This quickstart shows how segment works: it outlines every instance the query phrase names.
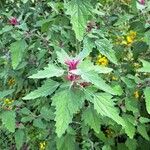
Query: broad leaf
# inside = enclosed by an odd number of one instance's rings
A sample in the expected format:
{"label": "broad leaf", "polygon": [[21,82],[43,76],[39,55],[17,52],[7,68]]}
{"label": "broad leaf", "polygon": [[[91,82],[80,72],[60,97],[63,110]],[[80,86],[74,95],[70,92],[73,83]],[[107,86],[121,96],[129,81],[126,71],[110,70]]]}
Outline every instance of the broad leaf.
{"label": "broad leaf", "polygon": [[79,54],[77,57],[77,59],[82,60],[88,56],[89,56],[89,55],[92,51],[92,50],[95,46],[94,42],[90,39],[89,38],[85,38],[83,42],[83,49]]}
{"label": "broad leaf", "polygon": [[60,68],[59,68],[56,66],[52,64],[48,64],[48,67],[45,67],[44,70],[41,70],[39,71],[35,74],[34,74],[28,78],[35,78],[39,79],[44,78],[50,78],[55,76],[58,77],[63,75],[64,71],[65,70],[63,70]]}
{"label": "broad leaf", "polygon": [[137,131],[141,134],[142,137],[149,141],[150,139],[147,133],[146,128],[144,124],[142,124],[137,127]]}
{"label": "broad leaf", "polygon": [[61,137],[64,132],[65,134],[65,131],[68,127],[69,123],[73,122],[72,121],[73,115],[81,108],[84,101],[84,97],[82,92],[78,90],[74,89],[67,89],[55,94],[52,98],[53,102],[52,101],[52,105],[56,107],[56,113],[55,111],[56,117],[55,116],[56,126],[56,132],[59,138],[60,137]]}
{"label": "broad leaf", "polygon": [[1,116],[3,125],[11,132],[15,132],[16,123],[15,120],[16,115],[14,111],[6,111],[2,112]]}
{"label": "broad leaf", "polygon": [[27,44],[25,40],[19,40],[21,41],[17,41],[11,44],[10,48],[12,61],[12,65],[13,69],[16,69],[20,62],[21,62],[24,52],[24,51],[27,47]]}
{"label": "broad leaf", "polygon": [[94,94],[92,99],[92,100],[90,101],[94,103],[94,107],[96,111],[97,109],[97,112],[103,116],[106,116],[110,118],[119,124],[123,126],[125,126],[125,122],[124,121],[119,115],[118,109],[114,106],[115,104],[111,98],[113,97],[109,94],[105,93],[100,93],[98,94]]}
{"label": "broad leaf", "polygon": [[73,135],[68,134],[58,139],[57,140],[57,149],[60,150],[76,150],[75,136]]}
{"label": "broad leaf", "polygon": [[70,58],[68,54],[62,49],[60,50],[62,51],[58,51],[56,52],[58,60],[60,63],[65,64],[65,60],[69,60]]}
{"label": "broad leaf", "polygon": [[147,112],[150,114],[150,87],[146,87],[144,90],[145,99]]}
{"label": "broad leaf", "polygon": [[105,39],[100,39],[95,42],[95,43],[98,49],[101,54],[106,56],[112,63],[117,64],[117,59],[115,55],[115,51],[113,50],[112,45],[109,40]]}
{"label": "broad leaf", "polygon": [[51,80],[46,80],[43,85],[36,90],[33,91],[24,97],[23,98],[24,100],[35,99],[39,97],[44,97],[45,95],[45,97],[52,94],[57,88],[59,85],[59,83],[55,81]]}
{"label": "broad leaf", "polygon": [[98,88],[113,95],[116,95],[116,92],[112,89],[114,88],[112,88],[107,84],[105,82],[99,75],[94,72],[82,72],[81,76],[82,78],[83,79],[88,82],[90,82],[96,86]]}
{"label": "broad leaf", "polygon": [[24,135],[25,137],[24,132],[22,129],[18,129],[15,133],[15,141],[17,149],[18,150],[20,150],[24,142]]}
{"label": "broad leaf", "polygon": [[71,21],[73,28],[74,31],[77,39],[80,41],[84,40],[83,39],[84,34],[86,29],[87,22],[89,18],[89,17],[91,14],[92,8],[92,4],[91,6],[90,1],[84,0],[85,1],[79,0],[71,0],[70,2],[66,3],[65,8],[66,6],[67,12],[66,10],[66,14],[71,16]]}
{"label": "broad leaf", "polygon": [[82,116],[82,120],[84,120],[85,124],[89,125],[92,129],[93,128],[96,133],[99,133],[100,129],[100,120],[98,115],[96,111],[90,107],[91,108],[88,108],[84,111]]}
{"label": "broad leaf", "polygon": [[137,70],[137,71],[142,72],[146,72],[150,73],[150,62],[143,60],[140,61],[143,63],[143,67]]}

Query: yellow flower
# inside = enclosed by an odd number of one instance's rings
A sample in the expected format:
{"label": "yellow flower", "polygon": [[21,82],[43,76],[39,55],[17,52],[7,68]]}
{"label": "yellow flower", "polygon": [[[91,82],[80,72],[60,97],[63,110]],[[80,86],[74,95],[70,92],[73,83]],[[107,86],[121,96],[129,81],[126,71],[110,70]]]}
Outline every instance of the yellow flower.
{"label": "yellow flower", "polygon": [[128,44],[132,44],[134,41],[137,33],[134,31],[130,31],[127,36],[126,38],[128,43]]}
{"label": "yellow flower", "polygon": [[109,128],[105,130],[105,133],[106,137],[111,138],[112,137],[114,133],[112,129]]}
{"label": "yellow flower", "polygon": [[103,57],[100,53],[100,55],[98,55],[96,63],[98,65],[107,66],[108,64],[108,60],[104,55]]}
{"label": "yellow flower", "polygon": [[136,32],[131,30],[122,40],[120,43],[120,44],[130,46],[134,41],[136,37],[137,33]]}
{"label": "yellow flower", "polygon": [[112,76],[112,80],[118,80],[118,78],[114,76]]}
{"label": "yellow flower", "polygon": [[8,80],[8,84],[9,86],[13,86],[15,84],[15,80],[16,79],[12,78]]}
{"label": "yellow flower", "polygon": [[139,92],[137,91],[134,92],[134,96],[137,100],[139,97]]}
{"label": "yellow flower", "polygon": [[39,146],[39,150],[45,150],[46,146],[46,142],[44,141],[42,142],[40,142]]}
{"label": "yellow flower", "polygon": [[11,105],[14,101],[15,100],[9,99],[8,98],[4,100],[4,105]]}

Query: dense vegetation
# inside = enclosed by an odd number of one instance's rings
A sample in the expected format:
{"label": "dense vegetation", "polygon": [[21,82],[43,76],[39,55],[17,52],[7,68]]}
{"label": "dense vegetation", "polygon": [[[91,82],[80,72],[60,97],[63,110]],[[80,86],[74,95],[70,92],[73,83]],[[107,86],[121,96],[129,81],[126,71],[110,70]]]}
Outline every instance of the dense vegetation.
{"label": "dense vegetation", "polygon": [[0,150],[95,150],[150,150],[150,42],[150,1],[146,0],[43,0],[1,0],[0,3],[0,138]]}

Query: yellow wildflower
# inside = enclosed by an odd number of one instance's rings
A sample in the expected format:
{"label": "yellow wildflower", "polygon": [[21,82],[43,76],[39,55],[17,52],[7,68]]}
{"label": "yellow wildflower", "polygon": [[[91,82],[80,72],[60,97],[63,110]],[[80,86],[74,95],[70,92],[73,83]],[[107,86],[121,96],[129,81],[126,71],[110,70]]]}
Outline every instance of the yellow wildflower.
{"label": "yellow wildflower", "polygon": [[132,44],[134,41],[136,36],[136,32],[134,31],[130,31],[127,36],[126,38],[128,45]]}
{"label": "yellow wildflower", "polygon": [[105,130],[105,133],[106,137],[111,138],[112,137],[114,133],[112,129],[109,128]]}
{"label": "yellow wildflower", "polygon": [[112,76],[112,80],[118,80],[118,78],[114,76]]}
{"label": "yellow wildflower", "polygon": [[4,100],[4,105],[11,105],[14,101],[15,100],[9,99],[8,98]]}
{"label": "yellow wildflower", "polygon": [[107,66],[108,64],[108,60],[104,55],[103,57],[100,53],[100,55],[98,55],[96,63],[98,65]]}
{"label": "yellow wildflower", "polygon": [[45,150],[46,146],[46,142],[44,141],[42,142],[40,142],[39,146],[39,150]]}
{"label": "yellow wildflower", "polygon": [[139,92],[137,91],[134,92],[134,96],[137,100],[139,97]]}
{"label": "yellow wildflower", "polygon": [[15,79],[14,78],[10,78],[7,83],[8,83],[9,86],[13,86],[15,83]]}

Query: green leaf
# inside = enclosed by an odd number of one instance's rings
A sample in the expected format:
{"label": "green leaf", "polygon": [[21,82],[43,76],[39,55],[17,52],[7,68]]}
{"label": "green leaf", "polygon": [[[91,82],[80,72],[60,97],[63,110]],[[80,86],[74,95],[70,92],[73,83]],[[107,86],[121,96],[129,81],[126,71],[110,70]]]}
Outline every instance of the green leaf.
{"label": "green leaf", "polygon": [[150,87],[146,87],[144,90],[145,99],[147,112],[150,114]]}
{"label": "green leaf", "polygon": [[82,72],[81,76],[82,78],[83,79],[88,82],[90,82],[96,86],[98,88],[113,95],[116,95],[116,92],[112,89],[114,88],[112,88],[107,84],[105,82],[99,75],[98,77],[98,74],[94,72]]}
{"label": "green leaf", "polygon": [[46,128],[46,124],[44,124],[44,122],[39,118],[35,119],[33,122],[33,126],[37,127],[41,129],[45,129]]}
{"label": "green leaf", "polygon": [[97,133],[99,133],[100,129],[100,120],[98,115],[96,111],[90,107],[88,108],[83,112],[82,116],[82,120],[84,120],[85,124],[89,125],[92,129],[95,129],[93,130]]}
{"label": "green leaf", "polygon": [[106,67],[102,66],[94,65],[90,60],[86,59],[80,63],[78,67],[80,69],[84,71],[84,72],[93,71],[97,72],[98,73],[109,73],[113,71],[113,69],[111,68]]}
{"label": "green leaf", "polygon": [[16,123],[15,120],[16,115],[14,111],[6,111],[2,112],[1,116],[3,125],[11,132],[15,132]]}
{"label": "green leaf", "polygon": [[82,60],[88,56],[89,56],[89,55],[92,51],[92,50],[95,46],[94,42],[89,38],[85,38],[83,42],[83,49],[79,54],[77,57],[77,59]]}
{"label": "green leaf", "polygon": [[58,77],[63,75],[64,71],[65,70],[63,70],[60,68],[59,68],[56,66],[52,64],[48,64],[48,67],[45,67],[44,70],[41,70],[36,73],[37,74],[34,74],[28,78],[35,78],[39,79],[46,78],[50,78],[55,76]]}
{"label": "green leaf", "polygon": [[129,137],[126,141],[125,145],[127,146],[129,150],[137,150],[137,141],[134,139],[129,139]]}
{"label": "green leaf", "polygon": [[100,39],[96,41],[95,44],[96,44],[98,49],[101,54],[106,56],[112,63],[117,64],[117,59],[115,55],[115,51],[113,50],[112,45],[108,39]]}
{"label": "green leaf", "polygon": [[132,123],[128,121],[128,119],[124,117],[125,125],[124,130],[125,128],[125,133],[132,139],[133,139],[135,132],[135,127]]}
{"label": "green leaf", "polygon": [[52,105],[56,107],[56,112],[55,110],[56,118],[55,116],[56,126],[56,132],[59,138],[60,137],[61,137],[64,132],[65,134],[65,131],[68,127],[69,123],[73,122],[72,121],[73,115],[81,108],[84,101],[84,97],[82,92],[76,89],[67,89],[55,94],[52,98],[53,102],[52,101]]}
{"label": "green leaf", "polygon": [[143,63],[143,67],[137,70],[139,72],[146,72],[150,73],[150,62],[143,60],[140,61]]}
{"label": "green leaf", "polygon": [[115,104],[111,98],[113,97],[109,94],[105,93],[100,93],[98,94],[94,94],[93,97],[95,98],[92,98],[91,103],[93,100],[94,105],[94,109],[98,111],[97,112],[103,116],[106,116],[110,118],[119,124],[123,126],[125,126],[125,122],[124,121],[119,115],[118,109],[114,106]]}
{"label": "green leaf", "polygon": [[59,83],[55,81],[51,80],[46,80],[43,85],[36,90],[33,91],[21,99],[27,100],[31,99],[35,99],[39,97],[45,97],[52,94],[57,88],[59,85]]}
{"label": "green leaf", "polygon": [[137,127],[137,131],[141,134],[142,137],[149,141],[149,137],[147,133],[146,128],[144,124],[142,124]]}
{"label": "green leaf", "polygon": [[0,97],[1,99],[11,94],[16,90],[12,89],[10,90],[0,91]]}
{"label": "green leaf", "polygon": [[46,121],[53,120],[54,119],[54,115],[52,110],[50,110],[52,109],[45,106],[43,107],[42,108],[40,112],[40,116],[44,118]]}
{"label": "green leaf", "polygon": [[15,141],[17,149],[18,150],[20,150],[24,142],[24,131],[20,129],[18,129],[15,133]]}
{"label": "green leaf", "polygon": [[17,41],[11,44],[10,48],[12,60],[12,65],[13,69],[16,69],[20,62],[21,62],[24,52],[27,47],[27,44],[25,40],[19,40],[21,41]]}
{"label": "green leaf", "polygon": [[79,41],[82,41],[83,39],[84,34],[86,30],[87,20],[88,22],[89,17],[91,14],[92,8],[93,10],[91,3],[90,5],[90,1],[84,0],[85,1],[77,0],[71,0],[71,1],[65,4],[66,10],[67,8],[66,14],[71,16],[71,22],[73,27],[72,27],[75,33],[76,37]]}
{"label": "green leaf", "polygon": [[60,63],[65,64],[65,60],[69,60],[70,58],[68,54],[62,49],[60,50],[62,51],[58,51],[56,52],[58,60]]}
{"label": "green leaf", "polygon": [[62,137],[57,139],[57,150],[76,150],[75,137],[76,136],[68,134]]}

